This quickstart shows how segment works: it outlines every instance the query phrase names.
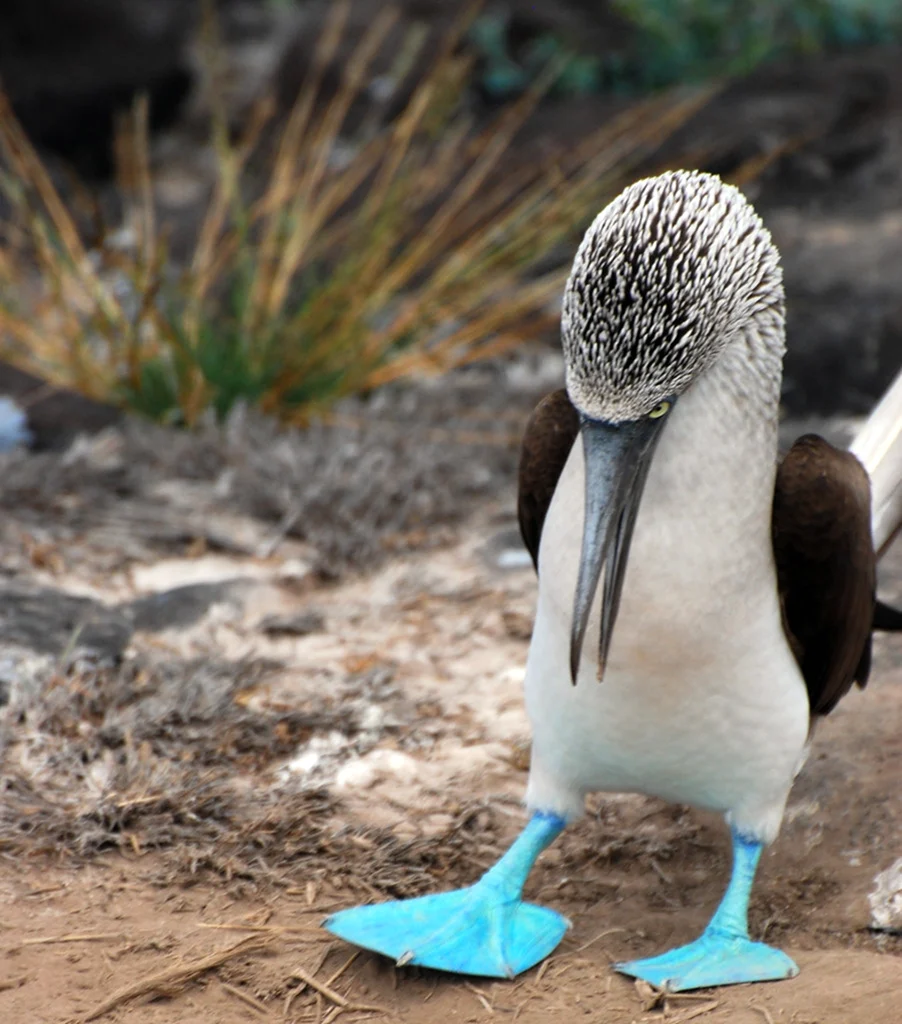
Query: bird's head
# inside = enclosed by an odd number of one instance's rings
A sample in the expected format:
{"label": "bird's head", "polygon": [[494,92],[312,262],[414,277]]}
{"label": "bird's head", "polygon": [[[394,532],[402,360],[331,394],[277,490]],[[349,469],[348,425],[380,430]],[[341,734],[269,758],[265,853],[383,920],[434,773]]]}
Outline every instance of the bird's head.
{"label": "bird's head", "polygon": [[632,531],[655,444],[680,396],[715,362],[722,349],[743,333],[762,310],[782,309],[782,282],[778,254],[759,217],[737,189],[706,173],[678,171],[636,182],[599,213],[578,248],[563,300],[562,333],[568,395],[581,416],[586,470],[585,527],[571,638],[571,675],[575,683],[590,609],[604,567],[599,672],[603,672],[619,601]]}

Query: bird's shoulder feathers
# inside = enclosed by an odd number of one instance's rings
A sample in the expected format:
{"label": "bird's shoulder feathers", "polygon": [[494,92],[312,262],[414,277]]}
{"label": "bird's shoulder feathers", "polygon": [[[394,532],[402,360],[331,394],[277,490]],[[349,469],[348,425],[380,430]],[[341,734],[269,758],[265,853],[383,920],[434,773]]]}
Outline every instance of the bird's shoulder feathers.
{"label": "bird's shoulder feathers", "polygon": [[856,682],[863,688],[870,670],[871,632],[874,623],[876,562],[871,532],[870,484],[866,472],[853,454],[836,448],[815,434],[800,437],[779,464],[775,484],[772,520],[773,543],[784,626],[807,687],[812,714],[828,714]]}
{"label": "bird's shoulder feathers", "polygon": [[538,569],[538,556],[542,530],[557,484],[580,428],[579,416],[563,388],[549,394],[536,406],[527,423],[521,445],[518,482],[518,520],[524,543],[532,558],[534,566]]}

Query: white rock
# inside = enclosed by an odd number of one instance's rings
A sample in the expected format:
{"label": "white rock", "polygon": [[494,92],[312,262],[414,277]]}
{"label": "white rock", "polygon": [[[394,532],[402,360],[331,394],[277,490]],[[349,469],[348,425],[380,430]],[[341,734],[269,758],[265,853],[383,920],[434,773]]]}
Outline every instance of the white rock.
{"label": "white rock", "polygon": [[529,552],[524,549],[511,549],[503,549],[497,557],[497,564],[498,568],[507,570],[516,569],[526,569],[532,567],[532,561]]}
{"label": "white rock", "polygon": [[[503,671],[500,675],[500,682],[507,683],[521,684],[525,681],[526,671],[525,666],[511,666]],[[496,714],[495,710],[493,708],[493,714]]]}
{"label": "white rock", "polygon": [[278,781],[284,784],[294,776],[308,776],[322,767],[330,758],[335,756],[348,745],[348,740],[344,735],[336,730],[332,730],[327,736],[315,736],[306,744],[288,761],[277,772]]}
{"label": "white rock", "polygon": [[341,790],[368,789],[376,782],[378,775],[377,767],[363,758],[359,758],[344,764],[337,772],[334,782],[335,788]]}
{"label": "white rock", "polygon": [[902,857],[890,867],[875,877],[875,887],[869,895],[871,910],[871,927],[883,931],[902,931]]}
{"label": "white rock", "polygon": [[405,783],[414,782],[420,773],[420,763],[411,756],[397,750],[376,749],[358,759],[346,763],[338,771],[335,778],[336,789],[368,789],[378,782],[390,780]]}
{"label": "white rock", "polygon": [[243,559],[237,559],[224,555],[210,554],[195,558],[163,559],[151,565],[136,566],[133,570],[133,580],[137,590],[143,592],[163,591],[181,586],[201,584],[213,584],[242,579],[265,579],[274,575],[271,568]]}

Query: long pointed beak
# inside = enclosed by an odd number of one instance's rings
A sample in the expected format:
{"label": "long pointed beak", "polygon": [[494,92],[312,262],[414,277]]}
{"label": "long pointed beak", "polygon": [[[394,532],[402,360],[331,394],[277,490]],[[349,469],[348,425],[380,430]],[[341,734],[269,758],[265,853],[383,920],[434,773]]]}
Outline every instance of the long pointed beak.
{"label": "long pointed beak", "polygon": [[598,678],[603,676],[620,599],[633,529],[652,457],[665,417],[612,424],[584,418],[581,430],[584,447],[585,479],[585,512],[581,556],[572,623],[570,660],[571,680],[576,684],[588,620],[603,567],[604,574],[599,651]]}

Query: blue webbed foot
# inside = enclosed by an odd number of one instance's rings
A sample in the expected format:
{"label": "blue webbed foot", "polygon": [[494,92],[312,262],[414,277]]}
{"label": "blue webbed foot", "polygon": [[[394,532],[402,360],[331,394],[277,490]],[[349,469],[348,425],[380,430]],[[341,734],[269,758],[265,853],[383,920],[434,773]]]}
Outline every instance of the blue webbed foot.
{"label": "blue webbed foot", "polygon": [[708,929],[698,940],[655,957],[616,964],[615,969],[621,973],[645,980],[659,988],[672,992],[742,983],[780,980],[794,977],[800,972],[792,959],[779,950],[741,935],[732,934],[715,929]]}
{"label": "blue webbed foot", "polygon": [[520,898],[525,879],[539,854],[563,829],[565,822],[554,815],[537,813],[507,853],[472,887],[446,893],[340,911],[327,919],[323,926],[332,933],[352,943],[394,958],[399,965],[413,964],[451,972],[501,978],[515,976],[536,964],[557,946],[570,924],[554,911],[522,902]]}
{"label": "blue webbed foot", "polygon": [[324,921],[324,927],[334,934],[352,943],[390,956],[401,965],[412,964],[456,973],[503,978],[513,977],[536,964],[557,946],[569,926],[567,920],[552,910],[510,899],[501,899],[493,887],[481,882],[467,889],[383,904],[353,908],[339,912]]}
{"label": "blue webbed foot", "polygon": [[615,970],[645,980],[659,988],[672,992],[733,984],[779,980],[795,977],[799,972],[795,963],[781,951],[750,939],[747,927],[747,914],[750,890],[762,848],[760,843],[733,832],[733,870],[728,888],[710,923],[700,938],[691,943],[652,958],[615,964]]}

